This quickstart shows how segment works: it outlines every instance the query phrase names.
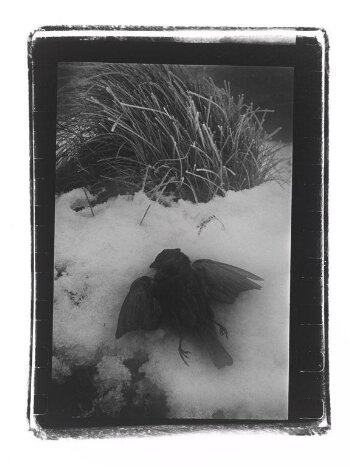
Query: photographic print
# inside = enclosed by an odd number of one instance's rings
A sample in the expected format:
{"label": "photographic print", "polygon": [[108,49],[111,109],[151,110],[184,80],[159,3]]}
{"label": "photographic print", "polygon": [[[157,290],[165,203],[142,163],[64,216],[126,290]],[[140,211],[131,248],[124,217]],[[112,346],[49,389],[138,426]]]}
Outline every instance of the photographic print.
{"label": "photographic print", "polygon": [[60,62],[57,66],[56,177],[54,260],[51,414],[71,418],[139,421],[166,420],[288,420],[291,229],[294,67],[82,62]]}

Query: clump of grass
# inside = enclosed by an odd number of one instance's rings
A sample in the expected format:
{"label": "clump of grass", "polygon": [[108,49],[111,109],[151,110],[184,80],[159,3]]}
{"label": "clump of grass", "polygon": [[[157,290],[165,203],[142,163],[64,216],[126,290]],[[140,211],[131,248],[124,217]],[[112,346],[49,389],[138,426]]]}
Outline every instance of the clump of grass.
{"label": "clump of grass", "polygon": [[60,100],[57,130],[57,190],[62,191],[78,186],[87,186],[97,191],[103,187],[112,194],[133,193],[141,189],[152,199],[168,196],[206,203],[215,195],[223,195],[229,190],[237,191],[254,187],[265,182],[278,179],[278,160],[276,156],[279,148],[271,142],[275,132],[267,134],[264,129],[265,118],[270,110],[257,108],[244,102],[244,96],[233,97],[228,83],[222,88],[217,87],[212,80],[202,79],[194,81],[182,66],[123,64],[104,64],[96,68],[94,74]]}

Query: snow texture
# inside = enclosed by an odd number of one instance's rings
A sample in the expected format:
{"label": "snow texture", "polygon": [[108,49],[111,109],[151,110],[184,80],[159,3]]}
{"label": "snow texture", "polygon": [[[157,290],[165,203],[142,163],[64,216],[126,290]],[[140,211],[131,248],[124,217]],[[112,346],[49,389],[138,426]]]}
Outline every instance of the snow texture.
{"label": "snow texture", "polygon": [[[134,380],[126,362],[141,353],[145,356],[138,371],[143,378],[138,378],[134,389],[140,404],[146,404],[147,397],[160,391],[165,395],[168,416],[172,418],[224,418],[287,419],[288,385],[288,351],[289,317],[290,224],[291,190],[288,184],[282,186],[272,182],[252,189],[239,192],[228,192],[225,197],[216,197],[208,203],[196,204],[181,200],[167,207],[151,201],[141,192],[131,196],[119,196],[93,208],[95,216],[86,205],[84,190],[76,189],[57,198],[56,205],[54,319],[53,328],[53,377],[60,383],[79,366],[96,366],[94,381],[98,392],[95,404],[106,415],[117,417],[125,401],[125,389]],[[162,330],[130,333],[116,341],[115,334],[120,308],[132,282],[142,275],[152,275],[150,265],[158,253],[166,248],[180,248],[192,260],[207,258],[238,266],[264,278],[262,289],[242,293],[233,305],[217,304],[214,308],[217,320],[227,328],[230,339],[220,338],[234,360],[233,366],[219,370],[193,347],[190,341],[184,340],[183,347],[191,352],[188,368],[178,355],[178,339]],[[78,205],[87,207],[77,212],[71,208]],[[149,205],[151,205],[141,225],[140,221]]]}

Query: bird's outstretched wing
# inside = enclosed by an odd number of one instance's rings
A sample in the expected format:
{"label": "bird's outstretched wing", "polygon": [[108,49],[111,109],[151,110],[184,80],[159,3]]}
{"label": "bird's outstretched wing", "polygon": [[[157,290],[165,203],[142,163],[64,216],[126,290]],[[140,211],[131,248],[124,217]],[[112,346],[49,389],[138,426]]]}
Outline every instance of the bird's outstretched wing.
{"label": "bird's outstretched wing", "polygon": [[208,299],[226,303],[233,303],[239,293],[253,289],[261,289],[261,286],[252,281],[262,281],[263,279],[251,273],[240,268],[223,263],[214,261],[207,259],[201,259],[192,263],[193,269],[197,272]]}
{"label": "bird's outstretched wing", "polygon": [[124,301],[120,311],[116,333],[116,338],[122,337],[125,333],[136,330],[153,330],[159,328],[161,313],[161,309],[159,304],[152,294],[152,282],[150,278],[146,276],[143,276],[134,281],[131,286],[129,292]]}

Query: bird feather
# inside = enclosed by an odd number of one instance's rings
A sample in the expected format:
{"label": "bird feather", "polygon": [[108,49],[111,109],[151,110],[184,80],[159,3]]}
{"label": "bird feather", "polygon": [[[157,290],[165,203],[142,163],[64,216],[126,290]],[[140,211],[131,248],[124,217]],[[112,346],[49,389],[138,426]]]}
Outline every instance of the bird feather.
{"label": "bird feather", "polygon": [[240,293],[248,290],[261,289],[261,286],[252,281],[262,281],[263,279],[243,269],[223,263],[207,259],[200,259],[192,263],[192,266],[199,276],[203,287],[209,299],[225,303],[233,303],[238,295]]}
{"label": "bird feather", "polygon": [[148,276],[143,276],[134,281],[131,286],[128,294],[125,299],[120,311],[116,333],[116,338],[120,338],[127,332],[138,330],[154,330],[158,328],[160,324],[161,310],[159,303],[154,297],[152,293],[152,281]]}

